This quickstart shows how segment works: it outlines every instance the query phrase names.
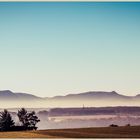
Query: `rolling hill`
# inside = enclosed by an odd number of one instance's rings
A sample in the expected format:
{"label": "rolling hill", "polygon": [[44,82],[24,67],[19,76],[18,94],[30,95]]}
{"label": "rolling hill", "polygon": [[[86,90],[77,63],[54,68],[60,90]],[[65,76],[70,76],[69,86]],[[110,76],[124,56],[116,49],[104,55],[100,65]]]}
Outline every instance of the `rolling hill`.
{"label": "rolling hill", "polygon": [[[45,98],[26,93],[15,93],[9,90],[2,90],[4,91],[0,91],[0,105],[3,106],[5,102],[9,102],[9,104],[11,103],[10,107],[26,106],[29,107],[80,107],[84,105],[87,106],[91,107],[92,106],[136,106],[140,105],[140,96],[139,94],[135,96],[127,96],[116,93],[118,92],[113,91],[109,92],[99,91],[93,91],[75,94],[69,94],[65,96],[43,97]],[[9,107],[8,105],[7,107]]]}

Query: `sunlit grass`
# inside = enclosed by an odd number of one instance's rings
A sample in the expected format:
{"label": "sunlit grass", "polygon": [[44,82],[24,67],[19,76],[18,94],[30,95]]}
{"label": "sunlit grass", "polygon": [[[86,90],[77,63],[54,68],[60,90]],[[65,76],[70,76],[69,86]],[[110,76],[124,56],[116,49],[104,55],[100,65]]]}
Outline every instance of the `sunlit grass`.
{"label": "sunlit grass", "polygon": [[125,126],[123,127],[109,127],[91,128],[87,128],[63,129],[44,130],[30,131],[26,131],[8,132],[0,132],[0,138],[140,138],[140,126]]}

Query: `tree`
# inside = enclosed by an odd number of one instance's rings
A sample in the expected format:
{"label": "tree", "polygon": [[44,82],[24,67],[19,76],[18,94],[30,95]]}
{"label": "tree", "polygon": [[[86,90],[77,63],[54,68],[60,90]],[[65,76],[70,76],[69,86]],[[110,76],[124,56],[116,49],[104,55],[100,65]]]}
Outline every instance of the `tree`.
{"label": "tree", "polygon": [[27,110],[24,108],[20,108],[22,109],[18,110],[17,117],[18,115],[19,120],[22,124],[22,126],[27,127],[28,127],[28,123],[27,114]]}
{"label": "tree", "polygon": [[36,124],[40,121],[36,115],[34,111],[33,111],[29,113],[28,112],[27,116],[29,124],[28,127],[36,128]]}
{"label": "tree", "polygon": [[25,127],[25,129],[26,129],[33,128],[31,129],[36,129],[37,128],[36,125],[40,120],[39,120],[34,111],[28,113],[26,109],[22,108],[18,111],[18,114],[17,114],[19,118],[19,121],[23,124],[21,125]]}
{"label": "tree", "polygon": [[3,112],[0,112],[0,130],[3,131],[7,131],[11,129],[14,125],[15,124],[13,120],[12,119],[12,118],[9,112],[5,109]]}

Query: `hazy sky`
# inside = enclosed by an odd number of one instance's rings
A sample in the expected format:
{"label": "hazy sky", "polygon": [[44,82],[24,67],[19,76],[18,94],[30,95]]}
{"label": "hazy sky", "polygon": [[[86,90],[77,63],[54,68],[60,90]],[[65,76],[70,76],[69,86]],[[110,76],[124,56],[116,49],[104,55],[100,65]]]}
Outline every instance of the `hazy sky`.
{"label": "hazy sky", "polygon": [[128,3],[120,2],[122,3],[82,2],[58,2],[60,3],[52,2],[38,2],[34,3],[28,2],[14,2],[12,3],[0,2],[0,90],[8,89],[17,92],[26,92],[41,96],[46,96],[63,95],[71,93],[76,93],[88,91],[96,91],[100,90],[109,91],[115,90],[121,94],[132,95],[140,93],[140,15],[140,3]]}

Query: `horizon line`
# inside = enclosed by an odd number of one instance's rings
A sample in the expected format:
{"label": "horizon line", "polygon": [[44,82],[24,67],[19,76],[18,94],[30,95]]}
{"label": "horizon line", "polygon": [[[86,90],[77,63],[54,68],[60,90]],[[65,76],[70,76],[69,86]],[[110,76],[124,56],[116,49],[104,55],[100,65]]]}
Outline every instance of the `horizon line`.
{"label": "horizon line", "polygon": [[92,90],[88,91],[85,91],[77,93],[68,93],[64,95],[57,95],[51,96],[47,96],[41,97],[43,96],[38,96],[38,95],[26,92],[16,92],[12,90],[0,90],[0,92],[1,92],[5,91],[4,92],[8,91],[14,93],[15,94],[19,94],[19,93],[32,95],[40,98],[53,98],[59,96],[64,97],[68,95],[75,95],[87,93],[94,92],[105,92],[109,93],[114,92],[117,94],[128,97],[135,97],[139,95],[140,95],[140,94],[133,95],[129,95],[121,94],[115,91],[116,90],[108,91],[98,90],[94,90],[90,91]]}

